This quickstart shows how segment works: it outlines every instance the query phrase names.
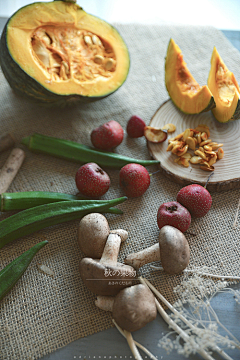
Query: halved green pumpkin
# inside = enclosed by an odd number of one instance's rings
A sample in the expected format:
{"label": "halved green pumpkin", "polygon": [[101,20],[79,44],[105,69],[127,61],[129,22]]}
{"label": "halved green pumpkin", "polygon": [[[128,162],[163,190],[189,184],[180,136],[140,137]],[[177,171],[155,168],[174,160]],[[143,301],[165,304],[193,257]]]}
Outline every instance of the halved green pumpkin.
{"label": "halved green pumpkin", "polygon": [[213,94],[216,104],[216,108],[212,109],[212,112],[214,116],[218,121],[223,123],[227,122],[231,120],[235,120],[240,118],[240,91],[239,86],[233,73],[229,71],[220,56],[215,47],[214,47],[211,59],[211,67],[208,79],[208,85],[210,89]]}
{"label": "halved green pumpkin", "polygon": [[171,99],[176,106],[183,112],[189,114],[195,114],[211,110],[215,105],[213,96],[207,85],[203,86],[200,86],[189,71],[185,62],[179,46],[175,43],[173,39],[170,40],[167,51],[165,62],[165,85]]}
{"label": "halved green pumpkin", "polygon": [[53,104],[62,104],[74,101],[80,101],[84,102],[98,100],[111,94],[119,88],[127,78],[130,62],[127,46],[117,30],[106,22],[85,12],[81,7],[72,2],[54,1],[48,3],[44,2],[34,3],[20,9],[9,19],[1,36],[0,51],[0,61],[3,72],[11,87],[18,93],[39,102]]}

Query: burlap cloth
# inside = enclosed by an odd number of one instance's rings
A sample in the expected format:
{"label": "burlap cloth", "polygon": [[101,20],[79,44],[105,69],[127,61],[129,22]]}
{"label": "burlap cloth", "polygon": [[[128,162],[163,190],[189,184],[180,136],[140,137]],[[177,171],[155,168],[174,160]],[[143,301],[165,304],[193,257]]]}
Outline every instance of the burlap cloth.
{"label": "burlap cloth", "polygon": [[[20,142],[21,138],[35,132],[76,141],[90,145],[90,133],[93,128],[111,119],[118,121],[125,128],[130,115],[137,114],[148,123],[160,104],[168,98],[164,83],[164,59],[170,37],[179,45],[190,70],[198,82],[202,85],[206,83],[209,71],[212,51],[215,46],[229,68],[240,82],[240,54],[217,29],[210,27],[158,26],[127,25],[115,24],[128,45],[131,58],[131,67],[127,81],[116,93],[101,101],[86,105],[62,109],[44,109],[16,96],[0,72],[0,101],[1,133],[12,132],[17,140],[17,145],[26,150],[26,158],[9,191],[41,190],[63,192],[73,194],[77,192],[74,177],[80,165],[48,156],[31,153]],[[94,304],[95,297],[83,285],[79,274],[78,265],[83,255],[80,251],[77,242],[77,229],[79,221],[73,221],[68,223],[52,227],[13,242],[0,250],[0,269],[33,245],[47,238],[49,242],[37,255],[22,278],[0,304],[0,358],[15,360],[37,359],[79,338],[95,333],[112,326],[110,314],[97,309]],[[204,218],[192,220],[190,230],[198,236],[186,235],[191,248],[191,260],[190,267],[205,265],[216,268],[216,273],[236,275],[240,274],[239,227],[232,229],[240,194],[240,190],[212,194],[213,202],[211,210]],[[151,186],[142,198],[130,199],[119,207],[124,211],[124,215],[107,215],[111,229],[122,227],[129,231],[129,239],[121,248],[119,259],[123,260],[126,254],[139,250],[156,242],[159,232],[156,221],[157,208],[164,202],[174,200],[181,186],[156,173],[151,179]],[[172,288],[179,283],[181,277],[172,276],[153,271],[146,265],[141,272],[154,283],[171,302],[173,299]],[[144,138],[131,139],[126,136],[123,142],[118,148],[117,152],[134,157],[146,159],[149,157]],[[109,199],[123,195],[118,183],[118,170],[108,170],[112,183],[111,188],[103,198]],[[54,277],[38,272],[37,263],[44,264],[54,271]],[[0,155],[0,167],[3,165],[11,150]],[[157,166],[148,167],[150,172],[158,170]],[[10,215],[1,214],[0,220]]]}

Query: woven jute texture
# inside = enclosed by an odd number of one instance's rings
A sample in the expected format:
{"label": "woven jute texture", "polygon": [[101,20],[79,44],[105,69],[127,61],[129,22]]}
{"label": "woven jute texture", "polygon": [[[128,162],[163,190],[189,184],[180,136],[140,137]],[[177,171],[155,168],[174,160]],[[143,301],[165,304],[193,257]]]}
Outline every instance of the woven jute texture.
{"label": "woven jute texture", "polygon": [[[36,132],[47,135],[76,141],[90,146],[90,133],[92,129],[113,118],[125,128],[130,115],[137,114],[149,123],[152,116],[159,107],[168,97],[164,83],[164,60],[170,36],[174,39],[181,49],[190,70],[200,85],[206,84],[208,76],[212,51],[215,46],[229,69],[240,79],[240,56],[238,52],[218,30],[211,27],[157,26],[143,26],[139,24],[115,24],[128,46],[131,59],[131,66],[128,78],[122,87],[111,96],[95,103],[62,109],[56,108],[48,109],[40,107],[16,96],[0,72],[0,124],[1,133],[13,132],[17,141],[16,145],[26,151],[26,157],[20,170],[9,189],[10,192],[40,190],[63,192],[76,195],[75,174],[81,164],[66,161],[49,156],[32,153],[20,143],[22,138]],[[0,269],[35,244],[46,238],[49,242],[36,256],[23,276],[9,294],[0,303],[0,359],[22,360],[37,359],[77,339],[103,330],[112,326],[111,315],[96,308],[94,304],[95,297],[83,285],[78,271],[79,262],[83,255],[79,249],[77,241],[77,231],[79,220],[51,227],[15,241],[0,250]],[[186,235],[190,245],[191,253],[190,267],[203,266],[215,267],[215,272],[222,275],[236,275],[240,273],[239,226],[234,230],[233,225],[240,194],[240,190],[212,194],[213,202],[211,210],[206,216],[200,219],[193,219],[189,230],[197,235]],[[123,215],[106,215],[111,229],[122,228],[129,232],[129,237],[126,243],[122,245],[119,257],[120,262],[129,253],[157,243],[159,232],[156,221],[157,208],[164,202],[174,200],[181,187],[159,173],[151,177],[151,186],[141,198],[130,199],[118,207],[125,211]],[[150,266],[144,266],[140,272],[154,283],[168,300],[174,301],[172,289],[180,282],[182,276],[172,276],[151,270]],[[123,143],[117,148],[116,152],[137,158],[148,159],[149,155],[144,138],[130,139],[126,134]],[[118,184],[118,170],[107,170],[111,179],[111,187],[103,198],[108,199],[124,195]],[[44,264],[54,271],[54,276],[49,276],[38,271],[37,263]],[[0,155],[0,167],[2,167],[11,150]],[[158,166],[152,166],[147,169],[151,172],[158,170]],[[0,219],[7,218],[10,214],[2,213]]]}

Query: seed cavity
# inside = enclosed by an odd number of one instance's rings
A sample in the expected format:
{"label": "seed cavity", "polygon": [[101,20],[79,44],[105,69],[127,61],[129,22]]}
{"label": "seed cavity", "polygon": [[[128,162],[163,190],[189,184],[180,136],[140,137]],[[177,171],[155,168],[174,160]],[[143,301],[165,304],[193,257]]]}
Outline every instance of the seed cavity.
{"label": "seed cavity", "polygon": [[115,53],[109,43],[99,37],[95,34],[83,29],[82,30],[71,27],[65,27],[61,26],[57,27],[46,25],[35,30],[31,40],[34,58],[39,64],[44,72],[47,72],[49,79],[53,82],[66,81],[72,78],[78,82],[93,81],[100,77],[108,78],[112,76],[116,69],[117,62]]}

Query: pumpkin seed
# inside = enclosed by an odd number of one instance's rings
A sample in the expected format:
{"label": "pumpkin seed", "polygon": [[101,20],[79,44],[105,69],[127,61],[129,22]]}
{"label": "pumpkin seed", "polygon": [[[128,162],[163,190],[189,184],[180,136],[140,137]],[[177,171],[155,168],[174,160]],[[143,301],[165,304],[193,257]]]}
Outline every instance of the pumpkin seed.
{"label": "pumpkin seed", "polygon": [[208,136],[206,132],[202,132],[201,134],[201,138],[203,142],[204,141],[208,139]]}
{"label": "pumpkin seed", "polygon": [[209,138],[210,134],[210,131],[208,126],[203,124],[198,125],[195,129],[195,130],[201,132],[199,133],[206,132]]}
{"label": "pumpkin seed", "polygon": [[177,156],[181,156],[185,154],[186,153],[188,149],[188,145],[186,145],[182,148],[179,148],[179,149],[176,154]]}
{"label": "pumpkin seed", "polygon": [[180,157],[180,159],[179,163],[185,167],[189,167],[189,160],[185,158]]}
{"label": "pumpkin seed", "polygon": [[90,36],[89,35],[85,35],[84,37],[84,41],[86,45],[91,45],[92,44],[92,40]]}
{"label": "pumpkin seed", "polygon": [[188,145],[191,150],[195,151],[196,147],[196,143],[193,137],[188,137],[186,140],[186,144]]}
{"label": "pumpkin seed", "polygon": [[191,156],[190,162],[193,164],[198,164],[202,161],[202,157],[198,156],[193,156],[192,158]]}
{"label": "pumpkin seed", "polygon": [[205,153],[199,150],[197,150],[193,153],[198,156],[199,156],[203,159],[206,160],[206,156]]}
{"label": "pumpkin seed", "polygon": [[195,143],[195,147],[198,143],[198,141],[196,137],[194,135],[193,139]]}
{"label": "pumpkin seed", "polygon": [[206,154],[211,156],[215,156],[216,153],[213,151],[206,151],[205,149],[205,152]]}
{"label": "pumpkin seed", "polygon": [[196,137],[198,145],[199,144],[202,142],[201,136],[201,132],[199,132],[195,135]]}
{"label": "pumpkin seed", "polygon": [[179,157],[177,158],[173,161],[180,165],[183,165],[185,167],[189,167],[189,160],[185,158],[181,157]]}
{"label": "pumpkin seed", "polygon": [[211,146],[216,145],[219,143],[215,142],[212,142],[207,145]]}
{"label": "pumpkin seed", "polygon": [[109,71],[113,69],[114,65],[114,60],[111,58],[107,59],[107,60],[104,65],[106,70],[108,70]]}
{"label": "pumpkin seed", "polygon": [[175,136],[175,137],[170,138],[168,141],[170,144],[170,142],[180,140],[182,138],[183,132],[181,133],[180,134]]}
{"label": "pumpkin seed", "polygon": [[215,156],[212,156],[208,162],[211,167],[215,162],[216,164],[217,159],[217,155],[215,152]]}
{"label": "pumpkin seed", "polygon": [[168,146],[167,149],[167,151],[171,151],[175,145],[180,144],[182,145],[182,142],[176,141],[171,141]]}
{"label": "pumpkin seed", "polygon": [[198,145],[202,147],[212,142],[212,140],[211,139],[207,139],[207,140],[201,142],[201,143]]}
{"label": "pumpkin seed", "polygon": [[184,142],[185,142],[188,137],[192,137],[193,135],[193,131],[190,129],[186,129],[184,132],[182,137]]}
{"label": "pumpkin seed", "polygon": [[220,147],[224,145],[222,144],[215,144],[217,145],[212,145],[212,150],[216,150]]}
{"label": "pumpkin seed", "polygon": [[208,145],[204,145],[204,147],[203,147],[205,151],[212,151],[212,147]]}
{"label": "pumpkin seed", "polygon": [[171,151],[174,145],[172,144],[174,143],[170,143],[167,148],[166,151]]}
{"label": "pumpkin seed", "polygon": [[102,64],[104,60],[104,57],[100,55],[95,55],[94,60],[94,62],[98,64]]}
{"label": "pumpkin seed", "polygon": [[181,155],[182,158],[191,159],[192,157],[192,155],[188,152],[184,153],[186,154]]}
{"label": "pumpkin seed", "polygon": [[172,148],[171,152],[174,154],[176,154],[179,150],[181,148],[182,144],[181,143],[176,145]]}
{"label": "pumpkin seed", "polygon": [[209,167],[205,166],[200,166],[200,170],[201,169],[205,171],[214,171],[214,166]]}
{"label": "pumpkin seed", "polygon": [[179,135],[175,136],[174,140],[175,139],[176,140],[180,140],[182,137],[184,133],[184,132],[180,133]]}
{"label": "pumpkin seed", "polygon": [[102,45],[102,43],[100,39],[95,35],[94,36],[93,34],[92,39],[93,44],[100,46]]}
{"label": "pumpkin seed", "polygon": [[209,162],[202,159],[200,163],[201,164],[207,166],[205,167],[210,167],[209,163],[207,163]]}
{"label": "pumpkin seed", "polygon": [[165,125],[162,127],[162,130],[167,130],[169,134],[170,133],[174,133],[172,132],[176,131],[176,126],[174,124],[170,123]]}
{"label": "pumpkin seed", "polygon": [[218,159],[222,159],[224,155],[224,152],[222,148],[219,148],[217,152],[217,157]]}

